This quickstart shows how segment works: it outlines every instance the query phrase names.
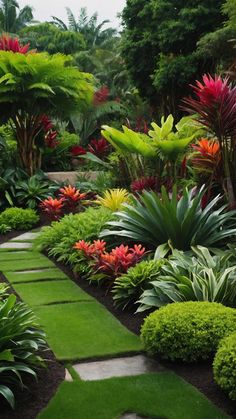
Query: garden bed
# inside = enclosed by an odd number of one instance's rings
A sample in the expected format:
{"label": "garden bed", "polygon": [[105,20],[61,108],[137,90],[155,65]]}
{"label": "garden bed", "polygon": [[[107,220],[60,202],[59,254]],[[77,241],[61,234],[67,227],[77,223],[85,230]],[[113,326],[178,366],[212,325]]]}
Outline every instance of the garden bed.
{"label": "garden bed", "polygon": [[[231,401],[220,389],[213,380],[212,365],[211,361],[187,364],[174,362],[162,362],[162,365],[168,369],[173,371],[198,389],[217,406],[233,418],[236,418],[236,402]],[[123,311],[114,307],[112,297],[110,293],[106,293],[106,289],[96,286],[90,284],[87,280],[80,278],[72,272],[69,268],[62,264],[55,261],[55,259],[51,258],[55,264],[82,288],[82,289],[95,298],[102,304],[124,325],[131,331],[137,334],[139,334],[141,326],[145,317],[147,316],[147,312],[135,314],[130,310]]]}

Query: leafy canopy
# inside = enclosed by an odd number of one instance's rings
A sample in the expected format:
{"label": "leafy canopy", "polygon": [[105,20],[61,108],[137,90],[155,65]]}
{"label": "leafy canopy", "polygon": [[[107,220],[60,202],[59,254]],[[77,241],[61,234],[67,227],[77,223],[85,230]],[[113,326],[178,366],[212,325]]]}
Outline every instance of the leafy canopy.
{"label": "leafy canopy", "polygon": [[25,55],[11,52],[1,51],[0,54],[0,112],[5,118],[14,117],[17,113],[36,114],[45,114],[65,117],[70,115],[72,111],[85,109],[91,101],[93,94],[93,79],[91,75],[85,73],[81,73],[77,68],[71,66],[71,58],[60,54],[50,56],[46,53],[34,53]]}

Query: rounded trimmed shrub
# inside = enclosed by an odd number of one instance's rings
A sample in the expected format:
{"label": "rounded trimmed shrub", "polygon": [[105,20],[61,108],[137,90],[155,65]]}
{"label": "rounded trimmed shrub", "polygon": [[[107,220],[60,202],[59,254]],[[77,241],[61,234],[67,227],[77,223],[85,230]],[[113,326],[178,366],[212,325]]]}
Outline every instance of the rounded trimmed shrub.
{"label": "rounded trimmed shrub", "polygon": [[234,333],[229,336],[221,340],[219,347],[214,359],[213,366],[214,378],[216,382],[223,390],[229,394],[229,396],[232,400],[236,400],[236,333]]}
{"label": "rounded trimmed shrub", "polygon": [[149,315],[145,320],[141,332],[141,338],[144,344],[146,351],[153,355],[158,355],[164,359],[179,360],[190,362],[208,358],[214,354],[221,339],[228,335],[232,332],[236,331],[236,310],[232,308],[226,307],[219,303],[205,302],[182,302],[167,305]]}
{"label": "rounded trimmed shrub", "polygon": [[10,229],[15,230],[26,230],[31,229],[34,225],[38,223],[39,219],[39,217],[35,210],[31,209],[25,209],[14,207],[10,208],[8,208],[1,213],[0,216],[0,222],[1,226],[3,224],[9,227]]}

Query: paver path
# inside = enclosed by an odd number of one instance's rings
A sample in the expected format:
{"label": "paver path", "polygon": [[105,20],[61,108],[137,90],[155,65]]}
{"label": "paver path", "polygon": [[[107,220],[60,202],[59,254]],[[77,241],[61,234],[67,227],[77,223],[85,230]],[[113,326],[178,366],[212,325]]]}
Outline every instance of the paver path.
{"label": "paver path", "polygon": [[[195,419],[223,419],[227,417],[194,388],[172,373],[164,371],[157,362],[147,359],[142,353],[142,346],[138,337],[129,331],[108,311],[57,268],[53,262],[40,253],[32,249],[32,242],[39,233],[32,232],[24,234],[0,246],[0,269],[22,300],[32,307],[46,333],[48,343],[58,360],[67,362],[66,381],[59,388],[55,396],[39,417],[43,419],[111,419],[119,418],[134,419],[142,418]],[[189,409],[189,403],[194,408]]]}

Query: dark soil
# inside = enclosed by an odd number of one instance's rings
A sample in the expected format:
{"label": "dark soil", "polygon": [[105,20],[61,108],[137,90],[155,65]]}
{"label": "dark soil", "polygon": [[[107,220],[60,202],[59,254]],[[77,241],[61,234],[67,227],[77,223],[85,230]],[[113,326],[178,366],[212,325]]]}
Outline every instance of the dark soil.
{"label": "dark soil", "polygon": [[0,234],[0,244],[1,244],[10,240],[26,232],[27,231],[11,231],[7,233],[3,235],[4,234]]}
{"label": "dark soil", "polygon": [[[173,362],[162,362],[162,365],[166,368],[173,371],[198,389],[217,406],[233,418],[236,418],[236,402],[231,401],[215,383],[213,378],[212,365],[212,361],[196,363],[197,364],[188,364]],[[147,315],[147,313],[134,314],[134,311],[128,310],[123,311],[114,307],[111,293],[106,293],[106,289],[94,285],[85,280],[80,278],[68,268],[52,259],[57,266],[62,270],[85,291],[96,299],[102,304],[124,325],[131,331],[137,334],[140,334],[140,329],[144,319]]]}

